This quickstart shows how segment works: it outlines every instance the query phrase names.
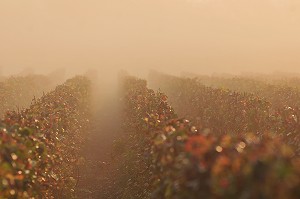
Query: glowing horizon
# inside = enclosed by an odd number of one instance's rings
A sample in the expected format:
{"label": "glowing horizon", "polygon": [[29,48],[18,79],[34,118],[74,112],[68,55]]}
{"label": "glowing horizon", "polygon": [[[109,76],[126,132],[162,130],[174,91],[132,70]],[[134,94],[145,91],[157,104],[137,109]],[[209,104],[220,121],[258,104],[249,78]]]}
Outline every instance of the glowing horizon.
{"label": "glowing horizon", "polygon": [[121,0],[104,0],[100,1],[92,0],[85,1],[57,0],[38,1],[34,0],[23,1],[11,0],[1,0],[0,5],[0,65],[7,71],[18,71],[25,67],[34,68],[41,71],[59,67],[67,67],[73,70],[80,70],[84,67],[101,68],[106,70],[123,68],[131,70],[158,69],[165,71],[191,71],[204,73],[223,72],[229,72],[233,73],[246,71],[257,72],[283,71],[290,72],[300,72],[300,60],[298,56],[300,52],[300,11],[300,2],[293,0],[284,1],[280,0],[230,0],[226,1],[216,0],[172,0],[139,0]]}

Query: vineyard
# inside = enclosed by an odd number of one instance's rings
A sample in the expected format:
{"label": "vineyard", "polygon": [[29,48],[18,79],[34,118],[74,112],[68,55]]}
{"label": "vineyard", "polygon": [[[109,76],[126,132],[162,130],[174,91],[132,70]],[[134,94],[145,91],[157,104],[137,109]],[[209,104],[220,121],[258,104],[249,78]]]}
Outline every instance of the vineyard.
{"label": "vineyard", "polygon": [[83,76],[77,76],[52,89],[46,77],[31,76],[10,78],[3,81],[0,86],[2,103],[0,109],[3,114],[0,125],[0,198],[73,198],[168,199],[195,199],[201,198],[216,199],[231,198],[252,199],[256,198],[279,199],[300,199],[300,103],[300,89],[297,85],[298,79],[271,80],[249,77],[217,77],[207,76],[179,77],[153,72],[149,74],[148,81],[127,75],[120,76],[120,88],[115,101],[110,98],[106,100],[96,98],[97,89],[95,81]]}
{"label": "vineyard", "polygon": [[[59,86],[53,91],[43,96],[39,99],[34,100],[29,108],[17,111],[7,111],[0,124],[1,128],[0,133],[0,176],[1,180],[0,193],[0,198],[70,198],[74,197],[76,179],[78,176],[77,166],[80,162],[79,147],[84,141],[84,132],[88,124],[88,107],[89,81],[83,77],[76,77]],[[6,91],[11,93],[11,90]]]}

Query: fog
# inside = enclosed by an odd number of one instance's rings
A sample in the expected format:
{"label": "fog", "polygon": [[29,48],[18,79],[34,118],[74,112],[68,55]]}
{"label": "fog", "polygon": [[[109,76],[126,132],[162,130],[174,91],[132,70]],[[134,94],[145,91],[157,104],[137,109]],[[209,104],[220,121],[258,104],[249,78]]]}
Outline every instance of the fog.
{"label": "fog", "polygon": [[[285,198],[297,193],[300,184],[299,161],[300,105],[299,101],[300,59],[300,0],[0,0],[0,127],[0,198],[127,198],[227,198],[253,198],[257,196]],[[91,81],[91,86],[81,78],[60,86],[66,79],[78,74],[86,74]],[[175,78],[170,75],[181,75],[187,77],[199,77],[193,81]],[[149,81],[138,81],[128,78],[127,74],[140,77]],[[284,78],[293,75],[299,78]],[[14,78],[19,75],[28,77]],[[242,78],[230,78],[238,75]]]}
{"label": "fog", "polygon": [[69,74],[81,73],[89,68],[96,69],[101,73],[110,74],[122,69],[143,75],[148,68],[170,73],[178,73],[182,71],[187,71],[201,73],[226,73],[259,72],[265,73],[275,71],[300,72],[300,0],[294,0],[83,0],[0,0],[0,64],[2,73],[7,74],[18,73],[26,69],[39,73],[52,71],[56,68],[66,68]]}

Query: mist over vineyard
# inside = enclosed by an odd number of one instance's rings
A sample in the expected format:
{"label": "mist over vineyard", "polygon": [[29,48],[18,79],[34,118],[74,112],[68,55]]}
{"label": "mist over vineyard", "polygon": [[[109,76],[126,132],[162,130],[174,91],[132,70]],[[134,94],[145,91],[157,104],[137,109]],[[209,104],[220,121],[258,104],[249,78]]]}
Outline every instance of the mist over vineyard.
{"label": "mist over vineyard", "polygon": [[80,0],[0,0],[0,199],[300,199],[300,51],[300,1],[296,0]]}

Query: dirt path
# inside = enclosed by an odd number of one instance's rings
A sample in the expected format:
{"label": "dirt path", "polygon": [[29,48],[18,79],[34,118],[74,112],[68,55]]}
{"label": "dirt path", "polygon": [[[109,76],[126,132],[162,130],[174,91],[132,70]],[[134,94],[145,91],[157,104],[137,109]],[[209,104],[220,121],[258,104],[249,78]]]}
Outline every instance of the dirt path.
{"label": "dirt path", "polygon": [[113,162],[112,158],[113,142],[118,135],[120,135],[121,131],[120,125],[121,123],[119,114],[120,110],[118,97],[116,93],[110,90],[109,92],[101,92],[101,90],[95,90],[92,105],[93,103],[92,111],[93,109],[91,124],[91,129],[86,146],[84,147],[83,151],[86,161],[80,170],[80,177],[78,185],[78,195],[80,199],[97,199],[118,198],[114,195],[117,194],[111,190],[116,178],[115,174],[117,169]]}

